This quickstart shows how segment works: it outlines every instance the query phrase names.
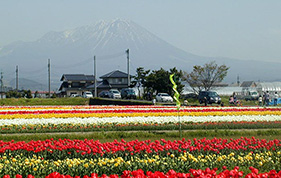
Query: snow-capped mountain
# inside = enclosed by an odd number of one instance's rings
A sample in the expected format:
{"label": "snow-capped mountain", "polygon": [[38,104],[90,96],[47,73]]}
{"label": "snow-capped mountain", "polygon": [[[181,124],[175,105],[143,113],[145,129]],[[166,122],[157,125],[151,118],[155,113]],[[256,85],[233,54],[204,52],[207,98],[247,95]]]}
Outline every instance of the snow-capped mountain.
{"label": "snow-capped mountain", "polygon": [[[0,57],[1,65],[5,66],[3,70],[5,80],[10,80],[15,78],[15,66],[19,66],[19,77],[25,78],[47,84],[47,60],[51,59],[51,66],[52,88],[58,88],[62,74],[67,73],[93,74],[93,59],[96,55],[97,63],[97,72],[98,76],[102,75],[116,69],[127,72],[127,57],[125,52],[128,48],[130,52],[130,74],[135,74],[136,68],[141,66],[147,69],[158,69],[162,68],[169,69],[174,67],[189,72],[194,65],[201,65],[209,61],[215,60],[220,64],[226,64],[230,69],[227,79],[229,81],[235,81],[238,74],[242,80],[274,80],[279,78],[273,72],[281,68],[281,63],[267,63],[251,61],[204,57],[194,55],[177,48],[154,35],[142,27],[131,21],[118,19],[109,22],[101,21],[95,24],[79,27],[75,29],[58,32],[50,32],[46,34],[41,38],[33,42],[16,42],[0,48]],[[259,72],[261,70],[270,70],[271,75]]]}

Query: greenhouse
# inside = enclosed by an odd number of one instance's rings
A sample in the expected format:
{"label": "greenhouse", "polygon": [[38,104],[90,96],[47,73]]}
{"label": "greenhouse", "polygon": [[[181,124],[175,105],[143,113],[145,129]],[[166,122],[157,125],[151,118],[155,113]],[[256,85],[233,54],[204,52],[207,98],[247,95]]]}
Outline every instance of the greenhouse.
{"label": "greenhouse", "polygon": [[269,91],[270,94],[272,94],[276,92],[279,94],[281,94],[281,82],[261,82],[263,83],[258,83],[257,88],[257,90],[260,94],[264,92]]}

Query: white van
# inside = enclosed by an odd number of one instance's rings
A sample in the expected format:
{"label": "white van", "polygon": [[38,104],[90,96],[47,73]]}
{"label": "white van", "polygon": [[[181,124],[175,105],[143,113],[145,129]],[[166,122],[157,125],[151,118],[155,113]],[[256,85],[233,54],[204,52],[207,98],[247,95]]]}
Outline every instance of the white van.
{"label": "white van", "polygon": [[93,97],[93,94],[89,91],[85,91],[82,96],[84,98],[89,98]]}

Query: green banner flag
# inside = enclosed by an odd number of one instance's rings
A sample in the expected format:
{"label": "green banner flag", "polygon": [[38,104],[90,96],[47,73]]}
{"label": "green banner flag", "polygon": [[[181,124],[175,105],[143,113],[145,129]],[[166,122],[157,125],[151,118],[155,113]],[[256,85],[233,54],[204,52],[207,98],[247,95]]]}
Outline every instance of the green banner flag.
{"label": "green banner flag", "polygon": [[171,74],[170,76],[170,80],[173,85],[174,96],[173,97],[176,102],[177,107],[178,111],[180,108],[180,104],[181,106],[179,99],[180,94],[179,93],[177,90],[177,86],[173,79],[174,74]]}

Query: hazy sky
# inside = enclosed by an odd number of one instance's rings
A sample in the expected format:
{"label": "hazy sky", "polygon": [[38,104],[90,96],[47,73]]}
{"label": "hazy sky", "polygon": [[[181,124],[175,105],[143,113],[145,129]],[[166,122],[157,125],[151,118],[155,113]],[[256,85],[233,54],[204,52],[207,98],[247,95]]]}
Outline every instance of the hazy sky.
{"label": "hazy sky", "polygon": [[38,39],[46,33],[50,31],[61,31],[95,23],[101,20],[112,20],[118,18],[133,21],[164,40],[179,48],[191,53],[203,56],[216,57],[220,56],[241,59],[248,59],[281,62],[281,0],[185,0],[78,0],[0,0],[0,21],[1,25],[0,36],[0,47],[19,40],[26,41],[33,41]]}

